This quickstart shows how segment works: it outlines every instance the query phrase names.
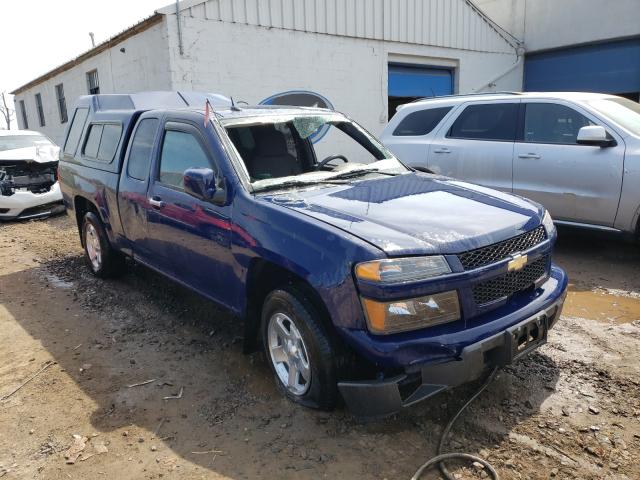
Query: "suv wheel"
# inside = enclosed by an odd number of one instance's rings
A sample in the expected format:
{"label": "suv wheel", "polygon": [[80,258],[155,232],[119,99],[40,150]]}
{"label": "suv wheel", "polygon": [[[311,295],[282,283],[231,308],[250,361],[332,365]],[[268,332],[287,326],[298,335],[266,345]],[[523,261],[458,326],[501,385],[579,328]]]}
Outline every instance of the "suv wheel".
{"label": "suv wheel", "polygon": [[92,273],[97,276],[103,278],[115,276],[124,272],[125,263],[122,255],[112,249],[105,232],[101,221],[94,213],[89,212],[84,215],[82,230],[82,241],[85,252],[85,258]]}
{"label": "suv wheel", "polygon": [[287,287],[272,291],[266,298],[262,312],[262,336],[268,362],[275,375],[276,382],[281,391],[291,400],[309,407],[327,410],[334,409],[338,397],[333,348],[319,315],[311,303],[295,288]]}

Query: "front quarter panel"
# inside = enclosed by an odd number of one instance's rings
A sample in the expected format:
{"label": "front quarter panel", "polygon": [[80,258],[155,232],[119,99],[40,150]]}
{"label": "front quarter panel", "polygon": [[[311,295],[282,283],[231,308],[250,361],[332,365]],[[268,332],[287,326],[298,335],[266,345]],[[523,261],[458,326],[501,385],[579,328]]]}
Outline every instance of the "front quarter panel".
{"label": "front quarter panel", "polygon": [[[269,202],[259,197],[243,193],[236,196],[234,207],[234,236],[233,247],[239,270],[238,277],[243,278],[242,283],[246,286],[247,273],[253,259],[263,259],[292,272],[308,282],[322,298],[331,316],[334,325],[345,328],[365,328],[366,326],[352,274],[353,263],[385,257],[382,251],[332,226],[281,205]],[[240,311],[246,311],[245,291],[239,299]]]}
{"label": "front quarter panel", "polygon": [[633,137],[628,137],[625,139],[626,147],[623,173],[622,188],[619,206],[614,226],[618,229],[627,232],[637,233],[637,229],[640,218],[640,191],[637,186],[640,185],[640,139]]}

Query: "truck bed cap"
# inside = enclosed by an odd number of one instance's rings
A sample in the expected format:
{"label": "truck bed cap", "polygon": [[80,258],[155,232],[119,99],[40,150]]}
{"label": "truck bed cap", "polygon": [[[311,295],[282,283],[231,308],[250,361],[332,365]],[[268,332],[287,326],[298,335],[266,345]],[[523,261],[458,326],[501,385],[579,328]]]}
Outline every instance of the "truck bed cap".
{"label": "truck bed cap", "polygon": [[91,107],[93,111],[116,110],[124,110],[129,111],[159,109],[165,108],[169,109],[191,107],[204,107],[207,98],[213,107],[227,107],[231,105],[231,101],[229,98],[219,94],[205,92],[183,91],[150,91],[128,94],[107,94],[89,95],[83,96],[78,99],[77,106],[87,106]]}

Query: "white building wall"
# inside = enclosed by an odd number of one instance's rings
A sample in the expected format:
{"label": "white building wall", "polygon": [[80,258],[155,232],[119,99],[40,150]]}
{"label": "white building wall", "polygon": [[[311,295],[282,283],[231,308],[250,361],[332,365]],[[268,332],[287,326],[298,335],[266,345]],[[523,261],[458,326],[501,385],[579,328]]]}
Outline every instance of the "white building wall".
{"label": "white building wall", "polygon": [[[146,90],[168,90],[172,87],[168,64],[169,58],[167,32],[163,21],[134,36],[130,37],[98,54],[87,59],[73,67],[15,96],[15,102],[17,106],[20,100],[24,100],[27,112],[29,129],[43,132],[56,143],[61,144],[67,123],[61,123],[55,91],[55,85],[63,83],[69,121],[73,114],[73,105],[79,96],[88,94],[86,73],[97,68],[101,93],[136,92]],[[45,119],[45,127],[40,127],[35,100],[35,93],[41,93]],[[19,111],[17,115],[19,128],[23,129],[22,115]]]}
{"label": "white building wall", "polygon": [[[191,14],[182,14],[184,56],[179,55],[176,15],[167,15],[173,88],[219,92],[250,103],[256,103],[274,94],[290,90],[310,90],[321,94],[329,99],[337,110],[348,114],[375,134],[380,133],[387,120],[387,66],[389,61],[451,67],[455,68],[456,90],[460,92],[475,91],[503,72],[513,67],[517,60],[515,53],[490,53],[361,38],[330,35],[236,23],[208,20],[202,11]],[[515,69],[488,90],[521,90],[521,70]]]}
{"label": "white building wall", "polygon": [[[198,18],[281,29],[342,36],[465,49],[478,51],[510,53],[511,49],[508,38],[481,15],[469,0],[250,0],[182,0],[183,14]],[[160,10],[166,14],[174,14],[175,8],[171,5]]]}
{"label": "white building wall", "polygon": [[579,44],[640,35],[640,22],[638,18],[640,7],[640,0],[475,0],[476,4],[495,21],[517,37],[524,40],[526,50],[530,52]]}

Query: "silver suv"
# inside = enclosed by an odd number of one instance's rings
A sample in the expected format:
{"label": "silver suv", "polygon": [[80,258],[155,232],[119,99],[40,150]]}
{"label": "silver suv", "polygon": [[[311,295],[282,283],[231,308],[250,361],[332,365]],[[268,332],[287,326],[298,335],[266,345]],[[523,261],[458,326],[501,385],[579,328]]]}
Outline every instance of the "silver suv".
{"label": "silver suv", "polygon": [[400,107],[385,129],[381,137],[384,144],[407,164],[437,173],[524,196],[543,204],[550,212],[557,223],[637,233],[640,208],[640,105],[624,98],[604,94],[563,92],[559,93],[508,93],[463,95],[420,100]]}

